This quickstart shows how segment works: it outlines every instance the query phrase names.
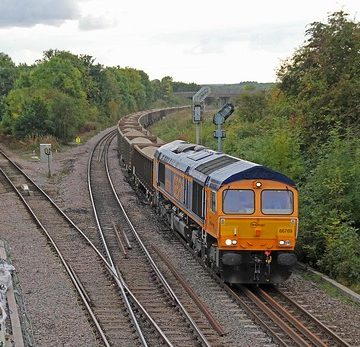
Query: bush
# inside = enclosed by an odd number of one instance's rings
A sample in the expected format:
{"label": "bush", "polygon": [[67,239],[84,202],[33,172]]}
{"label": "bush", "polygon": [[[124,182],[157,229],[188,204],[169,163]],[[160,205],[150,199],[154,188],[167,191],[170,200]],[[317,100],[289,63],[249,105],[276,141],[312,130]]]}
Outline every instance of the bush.
{"label": "bush", "polygon": [[343,139],[335,128],[328,142],[319,150],[319,158],[313,170],[309,175],[307,182],[301,189],[301,220],[299,236],[299,254],[301,259],[307,261],[313,266],[346,284],[354,284],[360,281],[359,225],[358,194],[360,187],[359,174],[360,164],[357,160],[360,150],[360,141],[351,135]]}
{"label": "bush", "polygon": [[325,272],[329,274],[330,276],[347,285],[360,284],[360,253],[359,246],[360,238],[358,234],[358,230],[347,223],[338,224],[335,219],[335,224],[327,225],[326,242],[327,240],[325,252],[318,262],[319,267]]}

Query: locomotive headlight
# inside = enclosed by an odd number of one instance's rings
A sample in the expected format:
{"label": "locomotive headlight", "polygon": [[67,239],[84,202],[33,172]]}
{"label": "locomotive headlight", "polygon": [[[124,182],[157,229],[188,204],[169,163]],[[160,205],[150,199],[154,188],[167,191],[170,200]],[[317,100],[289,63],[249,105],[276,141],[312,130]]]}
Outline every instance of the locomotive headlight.
{"label": "locomotive headlight", "polygon": [[285,245],[285,241],[284,240],[280,240],[279,243],[279,245]]}
{"label": "locomotive headlight", "polygon": [[279,243],[280,246],[291,246],[291,240],[280,240]]}
{"label": "locomotive headlight", "polygon": [[291,245],[291,241],[290,240],[286,240],[285,243],[286,246],[290,246]]}
{"label": "locomotive headlight", "polygon": [[225,242],[226,245],[229,246],[232,244],[232,240],[230,239],[226,239]]}
{"label": "locomotive headlight", "polygon": [[262,182],[258,181],[254,181],[256,182],[253,182],[253,187],[256,188],[261,188],[262,186]]}
{"label": "locomotive headlight", "polygon": [[232,244],[235,245],[237,244],[237,240],[232,240]]}

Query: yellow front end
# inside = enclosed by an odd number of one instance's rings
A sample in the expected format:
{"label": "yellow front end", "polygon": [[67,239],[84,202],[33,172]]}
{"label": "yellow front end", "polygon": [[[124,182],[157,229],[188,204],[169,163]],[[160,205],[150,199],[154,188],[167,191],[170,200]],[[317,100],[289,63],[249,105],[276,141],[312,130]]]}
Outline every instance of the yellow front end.
{"label": "yellow front end", "polygon": [[219,254],[219,268],[225,281],[233,283],[280,283],[289,278],[296,260],[294,250],[296,243],[298,224],[298,193],[295,187],[289,186],[283,183],[269,180],[244,180],[221,187],[217,192],[208,190],[208,205],[206,223],[206,231],[217,240],[217,247]]}
{"label": "yellow front end", "polygon": [[298,221],[297,217],[289,217],[283,218],[275,217],[271,218],[267,217],[232,217],[224,216],[219,219],[219,237],[218,239],[219,249],[230,250],[269,250],[273,251],[280,250],[294,250],[296,241]]}

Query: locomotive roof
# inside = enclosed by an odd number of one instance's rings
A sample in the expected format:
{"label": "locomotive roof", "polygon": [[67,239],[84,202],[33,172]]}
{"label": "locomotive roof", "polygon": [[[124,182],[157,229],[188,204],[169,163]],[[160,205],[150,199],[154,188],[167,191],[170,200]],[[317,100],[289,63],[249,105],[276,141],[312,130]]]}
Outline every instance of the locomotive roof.
{"label": "locomotive roof", "polygon": [[197,180],[201,184],[206,185],[217,191],[222,185],[244,179],[267,179],[282,182],[291,186],[295,186],[295,183],[288,177],[280,173],[258,164],[237,158],[197,145],[188,143],[184,141],[176,140],[157,149],[155,156],[157,159],[168,164],[189,175]]}

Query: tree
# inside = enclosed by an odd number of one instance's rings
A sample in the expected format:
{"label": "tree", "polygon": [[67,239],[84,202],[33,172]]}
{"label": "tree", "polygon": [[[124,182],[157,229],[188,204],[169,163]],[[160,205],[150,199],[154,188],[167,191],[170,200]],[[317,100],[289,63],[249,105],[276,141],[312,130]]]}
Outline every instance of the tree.
{"label": "tree", "polygon": [[127,82],[128,94],[132,96],[134,99],[135,104],[132,107],[132,112],[136,109],[145,109],[147,102],[147,97],[145,87],[142,81],[142,77],[138,70],[131,68],[127,67],[119,70],[119,72],[126,78]]}
{"label": "tree", "polygon": [[102,70],[102,66],[100,64],[94,65],[95,60],[92,56],[83,54],[79,55],[79,56],[67,51],[55,50],[50,50],[43,52],[44,58],[38,63],[46,63],[50,62],[54,60],[59,60],[65,62],[69,64],[78,71],[81,75],[80,81],[82,89],[85,92],[87,99],[90,99],[99,92],[98,87],[96,81],[93,77],[97,74]]}
{"label": "tree", "polygon": [[172,82],[173,82],[172,77],[168,76],[166,76],[162,78],[160,82],[160,96],[163,100],[168,101],[170,101],[173,95],[173,91]]}
{"label": "tree", "polygon": [[12,88],[17,75],[15,65],[9,56],[1,52],[0,53],[0,96],[6,96],[8,93]]}
{"label": "tree", "polygon": [[254,122],[263,118],[266,112],[266,98],[265,91],[259,90],[260,91],[250,90],[239,95],[239,96],[236,100],[235,104],[237,107],[237,113],[242,119]]}
{"label": "tree", "polygon": [[76,132],[84,123],[84,116],[82,112],[81,106],[78,100],[60,92],[56,92],[53,96],[51,100],[50,107],[50,119],[53,125],[53,134],[58,138],[64,142],[66,142],[74,138]]}
{"label": "tree", "polygon": [[39,97],[35,97],[27,101],[24,106],[21,114],[16,120],[13,125],[14,129],[14,135],[17,137],[24,138],[28,136],[34,138],[40,136],[46,135],[52,133],[52,127],[49,121],[48,114],[49,112],[47,103],[43,99]]}
{"label": "tree", "polygon": [[360,152],[360,140],[349,133],[344,139],[340,134],[340,128],[336,127],[330,134],[328,142],[321,147],[322,154],[317,163],[316,167],[309,174],[308,178],[301,191],[302,203],[302,225],[299,235],[299,250],[301,258],[309,262],[335,278],[341,279],[346,283],[360,283],[360,257],[358,245],[360,241],[359,231],[360,223],[360,214],[358,210],[360,183],[359,179],[360,165],[358,161]]}
{"label": "tree", "polygon": [[0,121],[1,121],[6,109],[5,104],[5,98],[6,96],[12,88],[17,75],[17,73],[15,65],[9,56],[1,52],[0,53]]}
{"label": "tree", "polygon": [[359,24],[348,20],[348,15],[343,12],[337,12],[329,16],[327,24],[316,22],[311,24],[310,28],[305,32],[308,37],[305,45],[298,50],[293,57],[283,64],[277,73],[280,83],[279,87],[284,94],[297,105],[298,113],[304,118],[303,135],[306,145],[313,148],[326,141],[330,131],[337,122],[344,128],[354,125],[359,131],[360,127],[359,118],[360,107],[358,101],[360,97],[360,58],[360,28]]}
{"label": "tree", "polygon": [[191,83],[177,82],[175,81],[172,83],[173,87],[173,91],[176,92],[194,92],[198,91],[201,87],[202,86],[195,83]]}
{"label": "tree", "polygon": [[80,99],[85,99],[87,95],[82,85],[82,75],[78,68],[74,67],[70,62],[60,57],[56,56],[47,61],[45,61],[37,65],[35,69],[31,72],[31,84],[33,88],[50,89],[56,89],[72,97]]}

